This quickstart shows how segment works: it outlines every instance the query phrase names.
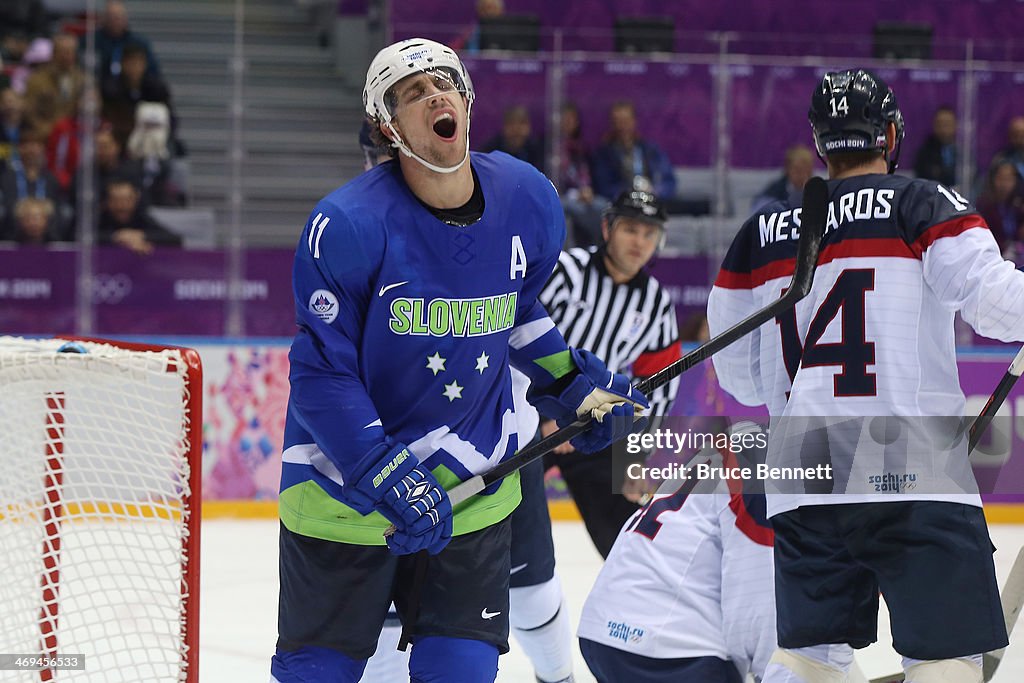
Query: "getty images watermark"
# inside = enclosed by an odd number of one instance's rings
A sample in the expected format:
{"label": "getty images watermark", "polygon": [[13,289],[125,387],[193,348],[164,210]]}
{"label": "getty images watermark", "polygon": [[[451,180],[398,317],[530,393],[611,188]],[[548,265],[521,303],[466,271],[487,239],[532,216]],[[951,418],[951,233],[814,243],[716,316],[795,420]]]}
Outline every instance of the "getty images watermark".
{"label": "getty images watermark", "polygon": [[[759,458],[734,458],[724,457],[715,461],[697,458],[684,463],[669,458],[656,462],[632,462],[625,467],[625,478],[638,481],[695,480],[701,481],[716,480],[762,481],[769,480],[833,480],[833,469],[831,463],[821,463],[810,466],[784,467],[770,467]],[[763,453],[767,449],[769,435],[766,430],[756,429],[748,431],[704,431],[688,429],[678,430],[659,428],[649,432],[632,434],[627,437],[624,450],[627,456],[639,456],[652,452],[675,457],[712,450],[724,456],[733,455]]]}
{"label": "getty images watermark", "polygon": [[968,455],[970,416],[782,416],[774,418],[738,415],[708,416],[657,416],[648,432],[632,434],[612,448],[612,491],[633,494],[638,490],[649,492],[674,481],[694,483],[686,489],[694,493],[713,492],[719,482],[727,482],[732,492],[810,495],[933,495],[986,493],[1024,495],[1024,459],[1008,457],[1015,448],[1024,449],[1024,417],[994,419],[974,452]]}

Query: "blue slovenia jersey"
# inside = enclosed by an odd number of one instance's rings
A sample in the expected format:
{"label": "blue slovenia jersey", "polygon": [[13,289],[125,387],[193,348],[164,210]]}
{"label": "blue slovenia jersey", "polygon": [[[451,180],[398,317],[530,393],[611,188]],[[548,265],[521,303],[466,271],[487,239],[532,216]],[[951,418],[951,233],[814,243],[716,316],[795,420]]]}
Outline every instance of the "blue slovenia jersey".
{"label": "blue slovenia jersey", "polygon": [[[554,378],[546,373],[545,359],[563,355],[566,345],[536,298],[555,265],[565,234],[563,212],[551,182],[530,166],[502,153],[471,154],[471,162],[485,199],[483,217],[467,228],[443,223],[418,201],[404,181],[396,162],[386,163],[362,175],[321,200],[311,214],[296,253],[293,281],[299,330],[291,349],[291,391],[286,422],[280,510],[281,520],[292,531],[320,538],[365,544],[382,544],[381,530],[388,524],[378,513],[354,507],[343,485],[395,442],[402,442],[447,488],[490,469],[515,452],[519,444],[511,387],[510,362],[544,385]],[[468,533],[503,519],[519,501],[518,478],[511,478],[456,508],[455,534]]]}

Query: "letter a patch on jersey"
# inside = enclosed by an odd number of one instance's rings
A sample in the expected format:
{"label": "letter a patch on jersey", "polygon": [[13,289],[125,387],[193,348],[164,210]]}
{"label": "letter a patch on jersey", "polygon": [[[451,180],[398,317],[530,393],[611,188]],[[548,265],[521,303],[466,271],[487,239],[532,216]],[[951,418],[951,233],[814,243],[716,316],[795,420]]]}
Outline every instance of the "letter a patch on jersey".
{"label": "letter a patch on jersey", "polygon": [[525,278],[527,267],[527,261],[524,249],[519,235],[513,235],[511,239],[510,279],[515,280],[518,275]]}

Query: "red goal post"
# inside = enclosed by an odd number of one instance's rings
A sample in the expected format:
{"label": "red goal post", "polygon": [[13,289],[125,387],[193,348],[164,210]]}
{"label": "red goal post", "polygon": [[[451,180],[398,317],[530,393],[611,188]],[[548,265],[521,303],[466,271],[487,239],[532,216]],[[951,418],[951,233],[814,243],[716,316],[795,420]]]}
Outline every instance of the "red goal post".
{"label": "red goal post", "polygon": [[33,339],[0,336],[0,576],[0,659],[15,657],[19,662],[2,661],[2,681],[198,681],[199,627],[199,568],[202,454],[202,367],[198,352],[186,348],[91,339]]}

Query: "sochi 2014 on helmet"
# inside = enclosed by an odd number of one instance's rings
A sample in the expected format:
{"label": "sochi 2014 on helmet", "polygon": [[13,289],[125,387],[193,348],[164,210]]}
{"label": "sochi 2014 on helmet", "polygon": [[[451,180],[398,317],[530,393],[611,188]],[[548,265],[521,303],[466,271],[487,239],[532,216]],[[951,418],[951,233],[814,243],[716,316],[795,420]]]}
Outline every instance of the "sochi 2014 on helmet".
{"label": "sochi 2014 on helmet", "polygon": [[858,69],[826,73],[812,96],[808,117],[811,125],[818,154],[823,157],[833,154],[866,151],[882,151],[888,160],[886,132],[889,123],[894,124],[896,132],[896,149],[890,162],[890,171],[895,169],[904,132],[904,121],[891,88],[878,76],[867,70]]}

